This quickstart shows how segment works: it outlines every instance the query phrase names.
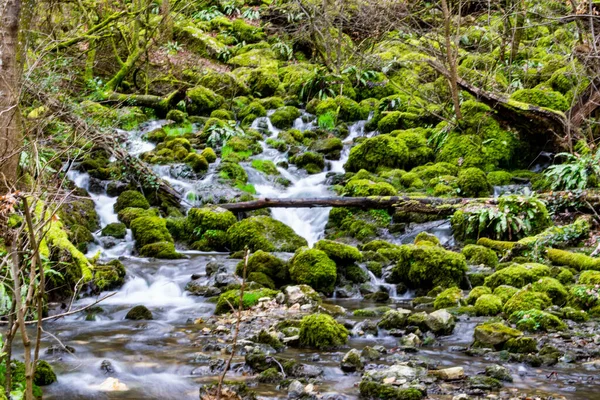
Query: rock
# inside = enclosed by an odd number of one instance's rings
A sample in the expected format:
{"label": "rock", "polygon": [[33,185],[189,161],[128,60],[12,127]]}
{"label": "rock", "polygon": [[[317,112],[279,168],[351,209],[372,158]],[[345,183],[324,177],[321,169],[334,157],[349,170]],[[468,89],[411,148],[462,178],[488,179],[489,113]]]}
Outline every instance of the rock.
{"label": "rock", "polygon": [[389,293],[381,291],[377,292],[365,295],[364,298],[366,300],[370,300],[372,301],[381,303],[388,302],[390,298]]}
{"label": "rock", "polygon": [[214,285],[217,287],[225,287],[232,284],[236,284],[239,283],[238,279],[236,278],[234,274],[225,272],[220,272],[214,275]]}
{"label": "rock", "polygon": [[313,290],[310,286],[306,285],[298,285],[294,286],[287,286],[284,290],[285,300],[286,306],[291,306],[297,304],[302,305],[309,304],[314,305],[319,304],[321,300],[317,292]]}
{"label": "rock", "polygon": [[217,296],[222,292],[217,288],[212,286],[208,286],[202,285],[197,281],[191,281],[186,285],[185,290],[194,295],[208,297]]}
{"label": "rock", "polygon": [[411,333],[407,335],[406,335],[401,338],[400,343],[404,346],[415,347],[420,347],[422,343],[421,339],[416,334],[412,333]]}
{"label": "rock", "polygon": [[127,386],[123,383],[121,383],[118,379],[110,377],[104,381],[104,382],[99,385],[97,389],[100,391],[112,392],[115,391],[125,391],[129,390]]}
{"label": "rock", "polygon": [[386,379],[394,378],[394,382],[400,382],[404,383],[409,382],[426,375],[426,369],[419,367],[411,367],[405,364],[397,364],[385,369],[379,370],[374,370],[366,371],[363,376],[363,379],[382,382]]}
{"label": "rock", "polygon": [[63,354],[68,353],[72,354],[75,353],[75,348],[72,347],[67,345],[66,346],[60,345],[50,345],[46,350],[46,354],[50,355]]}
{"label": "rock", "polygon": [[500,381],[513,382],[513,379],[510,372],[507,368],[500,365],[491,365],[486,367],[485,374],[490,377],[500,380]]}
{"label": "rock", "polygon": [[361,358],[361,360],[369,361],[373,361],[378,360],[381,356],[381,352],[374,348],[369,346],[365,346],[362,350],[360,354]]}
{"label": "rock", "polygon": [[221,269],[222,265],[220,264],[215,260],[211,260],[211,261],[207,263],[205,270],[206,270],[206,274],[209,278],[210,277],[214,274]]}
{"label": "rock", "polygon": [[469,400],[472,398],[468,395],[463,393],[461,394],[459,394],[452,397],[452,400]]}
{"label": "rock", "polygon": [[114,368],[109,360],[104,360],[101,362],[100,369],[100,370],[104,372],[106,374],[111,374],[115,372]]}
{"label": "rock", "polygon": [[491,377],[478,375],[479,376],[474,376],[469,378],[468,386],[472,389],[479,389],[488,391],[501,388],[502,387],[502,383],[496,379]]}
{"label": "rock", "polygon": [[295,399],[301,397],[304,392],[304,387],[301,382],[297,381],[299,380],[295,380],[290,383],[290,384],[288,388],[288,398],[291,399]]}
{"label": "rock", "polygon": [[363,370],[364,366],[361,360],[361,354],[357,349],[352,349],[346,353],[341,362],[341,367],[342,371],[347,372],[354,372],[358,370]]}
{"label": "rock", "polygon": [[379,328],[388,330],[395,329],[401,329],[407,326],[408,315],[412,314],[410,310],[400,309],[390,310],[385,313],[380,321],[379,320],[378,326]]}
{"label": "rock", "polygon": [[339,287],[335,289],[335,297],[341,299],[354,298],[359,296],[359,289],[352,285],[344,285],[346,286]]}
{"label": "rock", "polygon": [[425,317],[425,323],[427,326],[433,333],[438,334],[447,335],[451,334],[454,329],[456,323],[454,318],[449,312],[443,309],[432,312]]}
{"label": "rock", "polygon": [[448,368],[432,371],[431,370],[431,374],[434,375],[443,380],[448,381],[463,379],[465,376],[464,369],[461,367],[451,367],[453,368]]}
{"label": "rock", "polygon": [[484,345],[491,345],[493,346],[505,343],[510,339],[522,336],[522,332],[509,327],[501,323],[486,323],[477,326],[474,331],[474,337],[477,342]]}
{"label": "rock", "polygon": [[144,306],[142,305],[138,305],[129,310],[130,311],[126,314],[125,319],[132,320],[152,320],[153,316],[150,310]]}

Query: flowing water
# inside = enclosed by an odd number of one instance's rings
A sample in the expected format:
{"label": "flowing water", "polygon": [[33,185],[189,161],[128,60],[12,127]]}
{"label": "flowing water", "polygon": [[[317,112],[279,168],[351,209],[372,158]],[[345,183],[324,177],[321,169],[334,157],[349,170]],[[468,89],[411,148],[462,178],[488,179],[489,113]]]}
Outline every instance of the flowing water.
{"label": "flowing water", "polygon": [[[184,252],[186,258],[178,260],[158,260],[132,257],[133,241],[129,231],[125,239],[108,247],[101,237],[96,236],[96,245],[90,248],[90,257],[100,251],[102,259],[120,258],[127,269],[127,281],[122,288],[95,308],[47,324],[45,330],[53,334],[44,338],[42,355],[56,368],[58,382],[44,389],[47,399],[197,399],[199,383],[215,380],[218,372],[211,368],[226,356],[217,348],[204,346],[215,343],[215,339],[194,322],[212,315],[215,306],[204,298],[190,295],[183,290],[193,274],[200,275],[201,284],[209,283],[206,273],[207,262],[216,261],[232,272],[238,262],[218,253]],[[281,174],[293,183],[287,188],[281,187],[243,163],[259,197],[298,198],[332,196],[326,183],[328,172],[341,173],[350,150],[352,140],[364,134],[365,121],[352,125],[339,161],[329,162],[326,171],[315,175],[308,175],[292,166],[288,169],[279,168]],[[289,348],[281,355],[321,369],[324,377],[319,390],[342,393],[348,398],[357,398],[359,374],[345,375],[338,366],[344,352],[319,352]],[[444,366],[463,366],[469,375],[478,372],[491,363],[481,358],[466,356],[455,347],[468,346],[477,319],[461,318],[453,334],[440,340],[439,347],[422,349],[418,354]],[[272,209],[273,217],[289,225],[311,245],[323,237],[330,209],[326,208],[304,209]],[[534,387],[552,392],[570,393],[574,385],[544,380],[549,370],[531,370],[517,364],[504,364],[514,372],[516,387]],[[202,189],[216,184],[213,164],[207,175],[200,181],[172,175],[179,170],[176,166],[157,166],[155,170],[182,192],[196,199],[205,198]],[[447,221],[439,221],[409,228],[404,234],[384,238],[399,243],[411,242],[418,233],[425,230],[436,234],[445,245],[454,245]],[[117,199],[90,189],[90,194],[96,205],[102,227],[118,220],[112,208]],[[365,346],[382,345],[393,352],[397,345],[397,337],[370,335],[350,338],[349,346],[360,349]],[[162,125],[165,121],[157,121],[138,131],[128,133],[127,148],[133,154],[140,154],[154,147],[140,139],[144,133]],[[392,298],[392,307],[410,308],[409,294],[398,298],[394,287],[371,275],[371,284],[389,291]],[[154,319],[142,322],[125,320],[124,316],[130,308],[141,303],[152,311]],[[352,310],[375,305],[359,298],[349,299],[331,299],[330,302]],[[284,398],[287,394],[273,385],[259,385],[256,389],[264,398]],[[69,176],[79,187],[91,189],[89,175],[75,171],[68,171]],[[256,157],[277,162],[286,159],[285,155],[269,148],[263,143],[264,153]],[[278,132],[266,117],[255,121],[255,127],[265,126],[269,136],[276,137]],[[116,378],[128,390],[114,391],[105,388],[108,377]],[[70,346],[76,351],[48,354],[44,351],[60,343]],[[235,357],[231,377],[243,379],[241,357]],[[313,129],[313,123],[301,117],[294,123],[297,130]],[[74,309],[92,304],[97,299],[88,297],[75,302]],[[592,398],[581,386],[577,386],[579,399]],[[582,371],[570,371],[574,380]]]}

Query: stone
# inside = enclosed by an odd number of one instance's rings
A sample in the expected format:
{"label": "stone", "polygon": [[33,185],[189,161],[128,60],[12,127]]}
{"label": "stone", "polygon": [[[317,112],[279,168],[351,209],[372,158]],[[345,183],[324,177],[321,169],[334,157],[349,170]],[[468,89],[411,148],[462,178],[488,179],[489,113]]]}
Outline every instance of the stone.
{"label": "stone", "polygon": [[98,386],[98,390],[101,391],[109,392],[118,391],[125,391],[129,390],[127,386],[123,383],[121,383],[118,379],[110,377],[103,382]]}
{"label": "stone", "polygon": [[288,397],[289,399],[293,399],[300,398],[304,392],[304,388],[303,384],[299,381],[297,380],[293,380],[290,384],[288,388]]}
{"label": "stone", "polygon": [[491,365],[486,367],[485,373],[486,375],[499,380],[509,382],[513,382],[513,379],[509,370],[505,367],[495,364],[497,365]]}
{"label": "stone", "polygon": [[430,372],[434,375],[443,380],[448,381],[463,379],[465,376],[464,369],[461,367],[451,367],[453,368],[448,368],[432,371]]}
{"label": "stone", "polygon": [[485,323],[477,326],[474,331],[474,336],[475,340],[484,345],[498,345],[506,342],[510,339],[522,336],[522,332],[518,331],[500,323]]}
{"label": "stone", "polygon": [[444,309],[440,309],[429,314],[425,318],[425,323],[432,332],[436,334],[448,335],[452,333],[456,324],[454,317],[450,313]]}
{"label": "stone", "polygon": [[381,382],[387,379],[394,378],[396,382],[400,382],[404,383],[409,382],[426,375],[426,371],[425,368],[417,367],[411,367],[405,364],[395,364],[385,369],[365,371],[363,378],[364,379]]}
{"label": "stone", "polygon": [[420,338],[416,334],[412,333],[409,333],[409,334],[402,337],[400,341],[400,343],[404,346],[417,347],[421,346],[422,342]]}
{"label": "stone", "polygon": [[317,304],[320,300],[319,296],[316,291],[307,285],[297,285],[293,286],[287,286],[284,290],[286,305],[290,306],[294,305]]}
{"label": "stone", "polygon": [[347,372],[354,372],[358,370],[362,370],[364,367],[363,363],[361,360],[361,353],[356,349],[352,349],[346,353],[341,362],[341,367],[342,371]]}

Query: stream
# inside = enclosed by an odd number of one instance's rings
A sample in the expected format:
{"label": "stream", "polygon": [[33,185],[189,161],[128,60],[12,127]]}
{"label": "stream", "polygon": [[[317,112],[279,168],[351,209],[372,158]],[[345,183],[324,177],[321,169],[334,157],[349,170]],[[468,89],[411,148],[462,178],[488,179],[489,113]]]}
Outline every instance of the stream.
{"label": "stream", "polygon": [[[103,260],[119,258],[127,268],[126,284],[96,308],[46,324],[45,330],[54,336],[46,335],[42,347],[42,357],[52,363],[59,381],[44,388],[45,398],[58,400],[85,399],[197,399],[199,384],[215,380],[217,374],[211,367],[226,355],[210,346],[216,339],[193,322],[201,318],[206,319],[214,313],[215,305],[204,298],[190,295],[184,289],[192,274],[201,274],[201,284],[208,282],[205,267],[211,261],[217,261],[233,272],[238,261],[222,253],[203,253],[195,251],[181,251],[187,257],[179,260],[159,260],[133,257],[134,242],[129,230],[126,238],[108,247],[101,236],[95,236],[96,244],[89,246],[88,257],[100,253]],[[249,161],[242,164],[259,197],[323,197],[332,195],[327,182],[327,173],[343,173],[353,139],[366,135],[364,120],[351,126],[339,161],[329,161],[324,172],[311,176],[291,165],[288,169],[278,168],[283,177],[293,182],[287,189],[277,185],[268,177],[250,167]],[[545,378],[554,368],[533,368],[514,363],[502,363],[512,371],[514,381],[506,387],[535,389],[546,393],[558,393],[574,399],[590,399],[595,398],[593,386],[582,383],[594,371],[585,371],[579,365],[569,370],[561,370],[561,379],[551,381]],[[418,352],[418,356],[444,367],[463,366],[468,376],[480,372],[493,362],[480,357],[469,357],[462,352],[472,341],[473,327],[484,319],[463,317],[459,318],[454,334],[440,339],[435,347],[424,347]],[[318,352],[310,350],[287,348],[281,355],[322,370],[324,375],[318,389],[323,393],[334,392],[344,396],[335,398],[358,398],[359,374],[345,374],[340,368],[340,360],[348,349]],[[272,216],[290,226],[311,245],[323,237],[330,208],[309,209],[272,209]],[[156,166],[155,170],[188,198],[206,198],[203,188],[214,185],[216,164],[212,164],[205,178],[195,181],[177,176],[177,166]],[[77,186],[87,189],[95,203],[102,227],[118,220],[112,208],[117,197],[110,197],[96,185],[90,185],[90,176],[72,169],[67,175]],[[447,220],[409,227],[406,232],[383,238],[398,243],[410,243],[419,232],[427,231],[436,235],[444,245],[453,246],[454,242]],[[128,135],[127,146],[131,154],[137,155],[153,149],[153,145],[142,140],[143,134],[164,125],[167,121],[155,121],[136,131],[120,133]],[[382,345],[391,353],[396,351],[399,338],[378,334],[350,338],[348,348]],[[392,308],[412,308],[410,293],[398,297],[392,284],[388,285],[370,274],[372,284],[390,292]],[[155,320],[131,321],[123,319],[129,308],[142,303],[152,311]],[[349,311],[376,305],[359,297],[346,299],[334,298],[328,302],[345,307]],[[262,398],[286,398],[288,391],[279,389],[273,384],[260,384],[254,388]],[[276,162],[288,159],[285,155],[263,143],[264,153],[254,157]],[[267,132],[264,138],[276,137],[279,132],[266,117],[256,120],[253,126]],[[243,356],[237,356],[228,376],[232,379],[243,379]],[[301,130],[313,129],[314,125],[300,117],[293,126]],[[92,303],[97,299],[87,297],[76,301],[72,308],[80,308]],[[118,390],[105,384],[108,377],[116,378],[124,387]],[[57,341],[74,348],[74,353],[47,350],[59,347]],[[366,318],[347,317],[361,322]]]}

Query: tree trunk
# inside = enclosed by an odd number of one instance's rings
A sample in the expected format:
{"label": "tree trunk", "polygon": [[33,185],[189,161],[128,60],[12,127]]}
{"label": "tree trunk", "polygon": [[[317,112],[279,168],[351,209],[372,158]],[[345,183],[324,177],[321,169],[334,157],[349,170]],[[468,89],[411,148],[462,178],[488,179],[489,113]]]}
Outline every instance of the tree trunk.
{"label": "tree trunk", "polygon": [[18,53],[19,21],[21,12],[21,0],[5,0],[0,2],[0,52],[0,194],[6,193],[16,184],[21,140],[21,127],[19,106],[21,71]]}
{"label": "tree trunk", "polygon": [[526,6],[522,0],[521,0],[517,14],[515,24],[513,30],[511,49],[511,53],[509,63],[513,63],[518,53],[521,41],[523,34],[524,24],[527,10]]}
{"label": "tree trunk", "polygon": [[446,60],[450,73],[448,79],[457,120],[462,118],[460,107],[459,93],[457,81],[458,81],[458,76],[455,53],[453,49],[451,37],[451,15],[448,7],[447,0],[441,0],[442,9],[444,21],[444,32],[446,52]]}

